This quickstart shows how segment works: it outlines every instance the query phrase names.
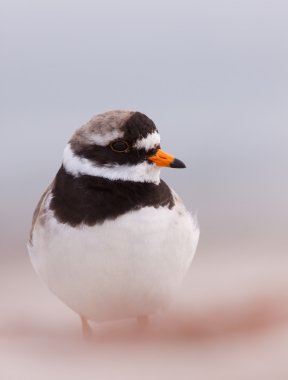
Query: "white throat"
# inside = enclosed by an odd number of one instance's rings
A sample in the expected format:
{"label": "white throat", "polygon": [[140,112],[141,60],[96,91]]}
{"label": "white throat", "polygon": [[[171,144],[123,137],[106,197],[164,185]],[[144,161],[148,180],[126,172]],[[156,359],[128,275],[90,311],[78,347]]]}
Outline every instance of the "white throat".
{"label": "white throat", "polygon": [[138,182],[149,182],[159,184],[160,180],[160,168],[153,164],[152,165],[146,161],[136,165],[129,165],[97,166],[87,159],[78,156],[72,151],[70,143],[64,148],[63,159],[63,165],[66,171],[76,177],[80,175],[88,175],[101,177],[113,180],[118,180]]}

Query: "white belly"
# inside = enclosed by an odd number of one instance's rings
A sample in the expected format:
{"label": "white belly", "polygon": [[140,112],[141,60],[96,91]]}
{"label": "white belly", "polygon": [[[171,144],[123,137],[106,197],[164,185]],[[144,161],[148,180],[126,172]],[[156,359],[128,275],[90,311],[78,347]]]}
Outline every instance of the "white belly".
{"label": "white belly", "polygon": [[53,292],[65,303],[79,314],[96,321],[137,316],[141,314],[150,314],[165,306],[181,282],[188,268],[196,249],[199,235],[199,231],[194,221],[181,203],[177,202],[175,207],[171,211],[163,207],[158,208],[148,207],[128,213],[112,221],[107,221],[102,224],[91,227],[85,225],[75,228],[57,222],[49,212],[45,224],[37,224],[33,233],[33,246],[29,247],[30,255],[35,270]]}

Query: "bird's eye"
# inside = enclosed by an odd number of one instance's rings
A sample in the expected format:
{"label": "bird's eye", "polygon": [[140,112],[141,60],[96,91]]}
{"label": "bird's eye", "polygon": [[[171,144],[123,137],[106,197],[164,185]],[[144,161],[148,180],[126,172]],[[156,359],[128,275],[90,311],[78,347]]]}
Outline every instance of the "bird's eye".
{"label": "bird's eye", "polygon": [[112,142],[110,145],[110,147],[113,151],[118,152],[128,152],[130,147],[128,143],[124,140],[119,140]]}

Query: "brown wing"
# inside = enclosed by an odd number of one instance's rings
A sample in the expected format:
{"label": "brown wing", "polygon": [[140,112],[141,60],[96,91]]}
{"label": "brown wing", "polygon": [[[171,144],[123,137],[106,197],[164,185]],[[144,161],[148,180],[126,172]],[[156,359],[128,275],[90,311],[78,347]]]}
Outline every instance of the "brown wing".
{"label": "brown wing", "polygon": [[53,181],[42,195],[39,201],[33,214],[32,223],[29,236],[29,244],[32,245],[32,243],[33,231],[36,224],[43,211],[43,206],[47,197],[50,193],[54,186],[54,182],[56,181]]}

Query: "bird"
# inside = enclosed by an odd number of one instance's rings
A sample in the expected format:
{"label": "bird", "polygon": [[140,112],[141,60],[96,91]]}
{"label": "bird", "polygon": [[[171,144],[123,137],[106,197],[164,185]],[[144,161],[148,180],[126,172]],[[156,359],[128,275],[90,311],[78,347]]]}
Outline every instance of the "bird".
{"label": "bird", "polygon": [[34,212],[28,244],[29,256],[36,273],[54,294],[81,318],[83,337],[92,336],[90,323],[134,319],[141,325],[148,324],[151,316],[166,309],[174,298],[189,268],[198,243],[199,233],[197,218],[188,211],[179,196],[160,177],[161,167],[186,168],[184,163],[161,149],[159,132],[154,122],[146,115],[137,111],[114,110],[98,114],[75,131],[64,150],[62,164],[54,179],[40,199]]}

